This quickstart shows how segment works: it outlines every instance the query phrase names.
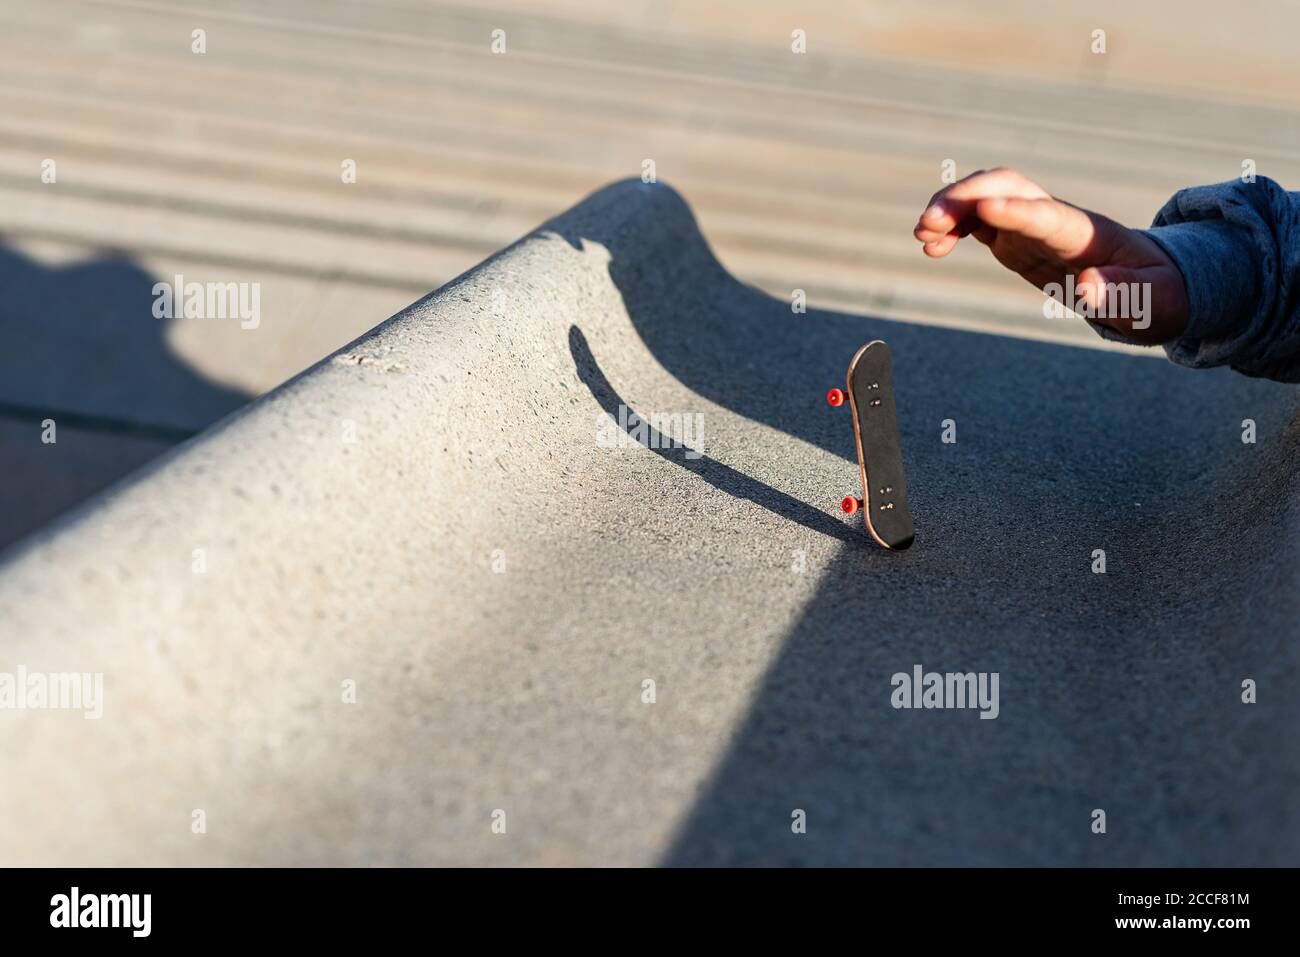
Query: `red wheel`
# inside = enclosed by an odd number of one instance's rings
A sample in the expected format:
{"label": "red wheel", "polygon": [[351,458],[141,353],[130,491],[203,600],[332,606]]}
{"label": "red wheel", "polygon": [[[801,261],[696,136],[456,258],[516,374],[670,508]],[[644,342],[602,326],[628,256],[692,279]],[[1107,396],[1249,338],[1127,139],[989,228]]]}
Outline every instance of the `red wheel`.
{"label": "red wheel", "polygon": [[847,496],[842,500],[841,505],[842,511],[850,515],[854,514],[859,508],[861,503],[858,498],[851,496]]}
{"label": "red wheel", "polygon": [[844,403],[846,397],[844,392],[836,387],[828,391],[827,396],[828,403],[833,407],[839,407]]}

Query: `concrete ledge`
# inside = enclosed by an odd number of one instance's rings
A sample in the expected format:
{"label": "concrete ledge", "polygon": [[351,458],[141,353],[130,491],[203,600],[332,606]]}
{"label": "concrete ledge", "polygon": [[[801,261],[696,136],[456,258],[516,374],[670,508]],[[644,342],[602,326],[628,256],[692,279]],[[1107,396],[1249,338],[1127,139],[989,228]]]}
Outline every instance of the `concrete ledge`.
{"label": "concrete ledge", "polygon": [[[1300,826],[1289,810],[1300,769],[1294,688],[1298,632],[1296,458],[1300,437],[1295,390],[1222,373],[1197,374],[1135,357],[812,311],[806,316],[736,281],[713,259],[683,200],[666,187],[627,182],[609,187],[110,490],[9,555],[0,570],[0,671],[103,673],[103,718],[61,711],[0,711],[0,861],[6,864],[729,863],[1276,864],[1298,859]],[[878,552],[832,510],[855,479],[849,428],[818,400],[858,345],[878,335],[892,344],[919,541],[905,557]],[[1001,717],[893,711],[889,675],[913,666],[1002,673]],[[603,441],[600,424],[620,408],[704,417],[701,455]],[[1128,840],[1101,842],[1088,833],[1090,809],[1106,806]],[[802,843],[790,843],[791,807],[817,820]],[[1258,680],[1260,704],[1241,705],[1239,683]],[[1242,445],[1242,419],[1257,421],[1258,443]],[[958,444],[940,443],[942,420],[957,422]],[[1096,548],[1107,550],[1107,574],[1091,573]],[[494,811],[506,811],[507,834],[492,832]]]}

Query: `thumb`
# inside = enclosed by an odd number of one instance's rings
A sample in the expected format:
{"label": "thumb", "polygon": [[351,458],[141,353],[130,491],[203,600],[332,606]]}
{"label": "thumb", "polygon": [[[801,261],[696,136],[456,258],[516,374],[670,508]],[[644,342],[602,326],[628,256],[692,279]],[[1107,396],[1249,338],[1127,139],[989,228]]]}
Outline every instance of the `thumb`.
{"label": "thumb", "polygon": [[976,207],[977,216],[982,223],[995,228],[1000,232],[1012,232],[1042,243],[1057,255],[1070,260],[1084,252],[1096,235],[1096,225],[1086,212],[1050,197],[1039,198],[996,197],[980,200]]}
{"label": "thumb", "polygon": [[1170,320],[1177,317],[1177,299],[1181,299],[1184,319],[1186,307],[1185,296],[1177,297],[1170,281],[1177,281],[1181,288],[1181,280],[1163,266],[1136,268],[1112,265],[1083,269],[1076,278],[1076,295],[1089,308],[1086,318],[1111,328],[1139,342],[1156,342],[1170,337]]}

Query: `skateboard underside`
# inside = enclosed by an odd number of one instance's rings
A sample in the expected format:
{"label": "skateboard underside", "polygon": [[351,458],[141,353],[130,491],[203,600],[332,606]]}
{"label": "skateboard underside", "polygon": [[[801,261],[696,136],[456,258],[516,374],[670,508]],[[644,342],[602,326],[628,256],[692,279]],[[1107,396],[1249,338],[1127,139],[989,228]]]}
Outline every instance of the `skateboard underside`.
{"label": "skateboard underside", "polygon": [[861,348],[850,363],[847,375],[848,393],[854,419],[854,432],[863,491],[861,508],[868,531],[880,545],[893,550],[907,549],[914,541],[913,519],[908,506],[906,477],[904,471],[892,379],[890,350],[884,342],[877,339]]}

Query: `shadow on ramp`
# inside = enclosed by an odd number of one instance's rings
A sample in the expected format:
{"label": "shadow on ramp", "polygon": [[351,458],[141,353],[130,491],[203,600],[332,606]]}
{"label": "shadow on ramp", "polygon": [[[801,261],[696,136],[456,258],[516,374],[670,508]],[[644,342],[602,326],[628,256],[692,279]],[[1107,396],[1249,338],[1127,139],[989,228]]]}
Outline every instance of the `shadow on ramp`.
{"label": "shadow on ramp", "polygon": [[[656,361],[697,394],[853,462],[851,426],[822,401],[859,345],[882,337],[893,349],[900,423],[919,544],[886,563],[853,560],[870,542],[855,535],[820,575],[818,592],[778,651],[749,714],[664,859],[665,864],[1058,865],[1292,865],[1300,856],[1300,824],[1289,810],[1300,778],[1294,694],[1300,614],[1295,497],[1300,428],[1293,388],[1221,371],[1195,372],[1148,358],[810,310],[806,316],[731,277],[712,255],[684,203],[671,189],[618,183],[589,200],[598,215],[551,225],[578,249],[586,239],[602,245],[631,321]],[[890,676],[918,665],[937,672],[999,672],[1000,717],[982,721],[975,711],[893,709]],[[701,465],[699,477],[821,531],[813,506],[776,498],[743,476]],[[575,330],[569,343],[580,373],[607,412],[619,402]],[[1272,702],[1243,705],[1240,685],[1247,677],[1276,691]],[[1091,832],[1096,809],[1107,812],[1107,834]],[[807,814],[807,834],[792,833],[794,811]],[[1241,441],[1246,419],[1256,422],[1257,443]],[[1104,550],[1106,573],[1092,571]],[[950,423],[958,441],[940,440]]]}
{"label": "shadow on ramp", "polygon": [[700,453],[675,443],[650,426],[641,437],[634,434],[635,426],[643,420],[636,412],[630,409],[610,384],[597,363],[581,331],[574,325],[569,332],[570,350],[580,379],[615,423],[630,423],[628,431],[641,445],[692,473],[717,488],[735,497],[745,499],[814,531],[847,542],[856,542],[858,537],[842,524],[810,505]]}
{"label": "shadow on ramp", "polygon": [[[11,346],[0,351],[0,450],[6,466],[0,489],[0,548],[11,543],[245,403],[249,396],[209,381],[178,357],[164,338],[168,323],[153,316],[155,277],[126,256],[110,255],[66,265],[45,265],[15,250],[0,247],[0,333]],[[43,421],[56,423],[56,442],[42,443]]]}

